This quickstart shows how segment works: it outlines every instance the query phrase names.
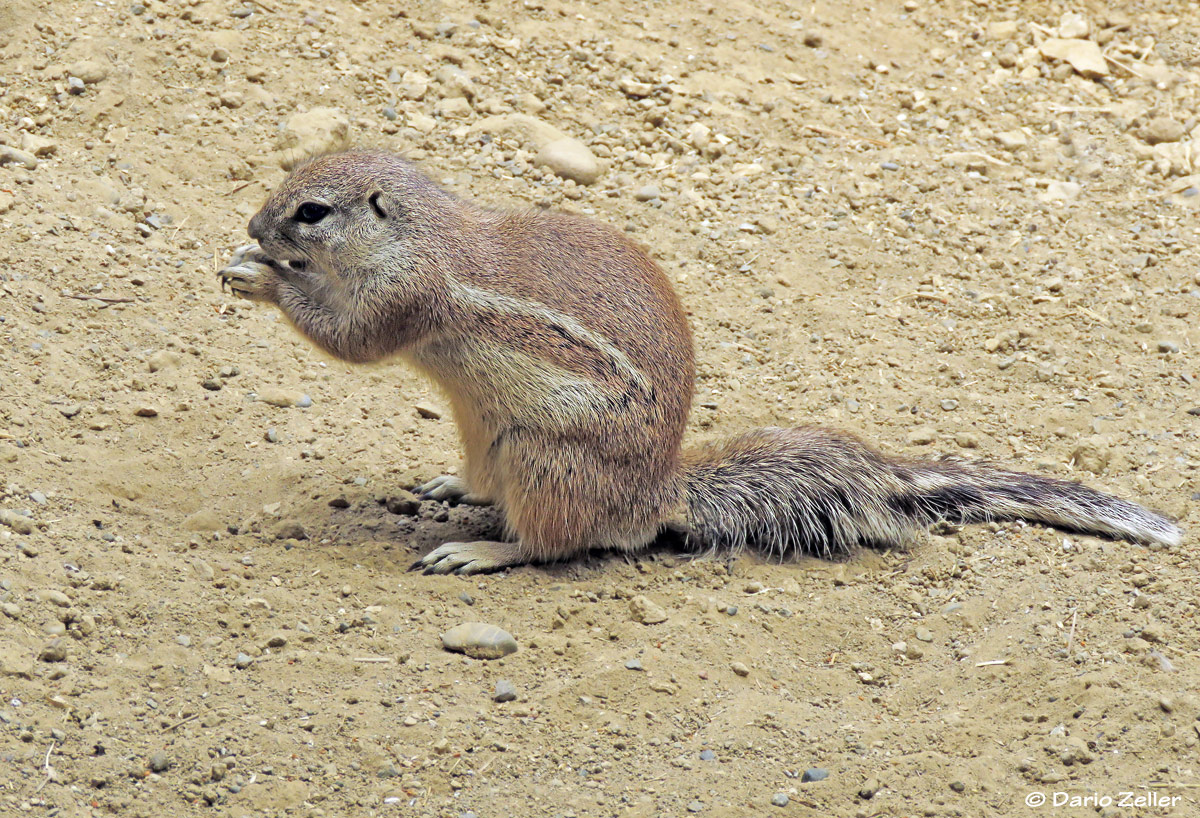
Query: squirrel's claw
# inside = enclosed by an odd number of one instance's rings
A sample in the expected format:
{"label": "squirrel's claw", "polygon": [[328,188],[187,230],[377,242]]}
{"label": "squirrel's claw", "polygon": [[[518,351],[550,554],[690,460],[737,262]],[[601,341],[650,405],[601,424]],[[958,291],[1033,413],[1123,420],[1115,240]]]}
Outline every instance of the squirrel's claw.
{"label": "squirrel's claw", "polygon": [[447,574],[452,573],[464,575],[493,572],[528,562],[517,543],[490,541],[452,542],[443,544],[415,562],[410,570],[424,569],[425,574]]}
{"label": "squirrel's claw", "polygon": [[414,494],[423,500],[457,500],[469,494],[469,489],[462,478],[451,475],[441,475],[412,489]]}

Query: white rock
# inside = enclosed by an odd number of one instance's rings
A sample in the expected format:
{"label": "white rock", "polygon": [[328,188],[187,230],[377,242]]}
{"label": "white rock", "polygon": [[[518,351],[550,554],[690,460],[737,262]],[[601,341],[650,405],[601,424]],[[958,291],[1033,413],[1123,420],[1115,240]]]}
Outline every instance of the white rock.
{"label": "white rock", "polygon": [[710,127],[700,122],[695,122],[689,126],[687,134],[689,144],[695,149],[701,151],[708,147],[712,138],[712,131]]}
{"label": "white rock", "polygon": [[109,74],[108,66],[101,62],[94,60],[81,60],[71,65],[68,69],[68,75],[75,77],[90,85],[103,81]]}
{"label": "white rock", "polygon": [[1058,29],[1058,33],[1061,38],[1087,38],[1090,32],[1090,23],[1081,13],[1069,12],[1062,15]]}
{"label": "white rock", "polygon": [[1049,38],[1040,45],[1039,49],[1044,58],[1067,62],[1081,75],[1093,79],[1101,78],[1108,75],[1108,69],[1100,47],[1092,41],[1077,39]]}
{"label": "white rock", "polygon": [[1038,197],[1040,201],[1047,202],[1059,201],[1062,202],[1067,202],[1075,200],[1080,194],[1082,187],[1079,183],[1060,181],[1051,181],[1048,184],[1045,192]]}
{"label": "white rock", "polygon": [[559,177],[572,180],[581,185],[592,185],[599,177],[601,170],[598,160],[584,144],[569,136],[549,143],[539,150],[534,160],[536,165],[547,167]]}
{"label": "white rock", "polygon": [[409,126],[424,134],[432,133],[437,127],[437,121],[421,111],[417,110],[406,114],[406,121]]}
{"label": "white rock", "polygon": [[21,134],[20,148],[25,151],[32,154],[36,157],[43,157],[55,154],[58,150],[58,144],[54,141],[48,138],[26,132]]}
{"label": "white rock", "polygon": [[442,636],[443,647],[449,651],[463,653],[475,659],[498,659],[517,651],[518,646],[513,636],[499,627],[485,623],[464,623],[448,630]]}
{"label": "white rock", "polygon": [[1001,146],[1007,150],[1014,151],[1024,147],[1028,141],[1027,135],[1018,129],[995,134],[995,139]]}
{"label": "white rock", "polygon": [[413,71],[408,71],[403,74],[397,89],[403,98],[416,101],[423,99],[428,90],[430,79],[425,73]]}

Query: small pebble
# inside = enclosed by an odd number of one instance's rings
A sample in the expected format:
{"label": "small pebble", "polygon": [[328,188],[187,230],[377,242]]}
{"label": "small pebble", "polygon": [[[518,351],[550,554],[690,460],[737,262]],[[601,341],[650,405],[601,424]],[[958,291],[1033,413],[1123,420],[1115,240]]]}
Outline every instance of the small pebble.
{"label": "small pebble", "polygon": [[918,627],[915,632],[916,638],[921,641],[926,642],[932,642],[934,637],[932,633],[928,628],[922,627]]}
{"label": "small pebble", "polygon": [[299,521],[291,519],[285,519],[276,524],[272,529],[272,533],[275,538],[279,540],[291,539],[302,540],[306,540],[308,536],[303,526]]}
{"label": "small pebble", "polygon": [[688,803],[686,808],[690,812],[695,813],[699,813],[704,809],[704,805],[701,801],[697,800],[693,800]]}
{"label": "small pebble", "polygon": [[807,768],[802,775],[801,782],[817,782],[825,780],[829,776],[828,771],[822,768]]}
{"label": "small pebble", "polygon": [[634,193],[634,197],[637,201],[644,202],[650,201],[661,198],[661,193],[658,187],[654,185],[647,185],[640,188]]}
{"label": "small pebble", "polygon": [[53,663],[64,662],[68,657],[68,653],[66,645],[61,639],[56,639],[44,646],[38,655],[39,660],[48,663]]}
{"label": "small pebble", "polygon": [[534,164],[546,167],[559,177],[572,180],[581,185],[590,185],[596,182],[600,175],[601,169],[596,157],[582,142],[570,137],[565,137],[548,143],[539,150],[534,159]]}
{"label": "small pebble", "polygon": [[[18,533],[27,535],[32,533],[34,528],[32,521],[28,518],[9,509],[0,509],[0,525],[5,525]],[[34,549],[32,554],[25,554],[28,556],[36,556],[37,552]]]}
{"label": "small pebble", "polygon": [[[20,165],[29,170],[34,170],[38,164],[38,160],[33,154],[23,150],[0,144],[0,166],[11,163]],[[79,88],[82,90],[83,86],[81,82]]]}
{"label": "small pebble", "polygon": [[750,670],[748,666],[741,662],[734,662],[730,665],[730,669],[739,677],[746,677],[750,674]]}
{"label": "small pebble", "polygon": [[907,442],[911,445],[929,445],[933,443],[937,440],[937,435],[936,430],[930,427],[921,427],[910,432],[907,437]]}
{"label": "small pebble", "polygon": [[253,664],[254,660],[252,657],[247,654],[239,652],[235,659],[235,666],[239,669],[244,669]]}
{"label": "small pebble", "polygon": [[278,387],[264,387],[258,391],[258,400],[273,406],[284,408],[294,407],[299,408],[309,408],[312,404],[312,399],[306,394],[297,390],[291,390]]}
{"label": "small pebble", "polygon": [[497,626],[484,623],[464,623],[448,630],[441,636],[444,649],[453,652],[459,652],[476,659],[498,659],[517,651],[518,646],[513,636]]}
{"label": "small pebble", "polygon": [[859,796],[864,799],[872,799],[881,788],[879,781],[873,777],[863,783],[858,792]]}
{"label": "small pebble", "polygon": [[786,807],[790,801],[789,797],[786,793],[780,792],[772,796],[771,801],[771,805],[778,807]]}
{"label": "small pebble", "polygon": [[70,606],[71,602],[70,598],[64,593],[58,590],[52,589],[44,592],[43,597],[45,600],[56,606],[65,608]]}
{"label": "small pebble", "polygon": [[39,505],[46,505],[48,501],[46,496],[41,491],[34,491],[29,494],[29,498],[35,503]]}
{"label": "small pebble", "polygon": [[400,515],[411,516],[417,514],[420,508],[420,502],[415,496],[408,492],[387,497],[385,501],[385,506],[390,513]]}
{"label": "small pebble", "polygon": [[664,609],[644,596],[639,595],[630,600],[630,610],[633,621],[648,625],[661,623],[667,620],[668,616]]}
{"label": "small pebble", "polygon": [[517,691],[513,683],[507,680],[497,680],[492,698],[495,702],[500,703],[514,701],[517,697]]}
{"label": "small pebble", "polygon": [[716,759],[716,754],[713,750],[709,749],[705,749],[700,752],[699,756],[700,760],[705,761],[712,761]]}
{"label": "small pebble", "polygon": [[1179,353],[1180,348],[1177,342],[1170,340],[1165,339],[1157,341],[1157,349],[1159,353],[1168,354]]}
{"label": "small pebble", "polygon": [[161,750],[152,754],[148,760],[148,765],[151,770],[155,772],[162,772],[167,770],[170,766],[170,760],[167,754]]}

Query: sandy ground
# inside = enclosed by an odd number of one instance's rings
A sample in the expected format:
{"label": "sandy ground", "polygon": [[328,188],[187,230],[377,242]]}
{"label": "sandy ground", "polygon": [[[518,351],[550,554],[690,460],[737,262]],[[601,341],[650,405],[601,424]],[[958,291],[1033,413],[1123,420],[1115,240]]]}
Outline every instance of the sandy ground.
{"label": "sandy ground", "polygon": [[[402,489],[457,466],[456,435],[439,396],[403,366],[350,367],[319,355],[274,313],[222,295],[214,279],[298,139],[384,146],[407,153],[450,189],[495,205],[564,207],[620,226],[653,250],[687,302],[699,349],[693,438],[710,440],[758,425],[820,422],[851,429],[893,453],[958,453],[1072,478],[1149,504],[1200,530],[1197,359],[1200,69],[1195,2],[1116,3],[1124,12],[1055,3],[885,2],[388,2],[9,0],[0,13],[0,587],[0,812],[6,815],[459,816],[1192,816],[1200,814],[1200,662],[1195,539],[1161,550],[1016,525],[942,529],[909,553],[862,553],[843,563],[690,560],[661,550],[636,561],[607,556],[468,579],[405,572],[425,549],[493,527],[487,512],[425,503],[412,515]],[[530,115],[585,143],[603,167],[596,182],[577,186],[538,166],[528,137],[481,122],[514,114]],[[510,630],[521,650],[484,662],[442,651],[440,633],[469,620]],[[629,606],[640,595],[664,609],[666,622],[640,625]],[[515,687],[515,701],[492,700],[499,681]]]}

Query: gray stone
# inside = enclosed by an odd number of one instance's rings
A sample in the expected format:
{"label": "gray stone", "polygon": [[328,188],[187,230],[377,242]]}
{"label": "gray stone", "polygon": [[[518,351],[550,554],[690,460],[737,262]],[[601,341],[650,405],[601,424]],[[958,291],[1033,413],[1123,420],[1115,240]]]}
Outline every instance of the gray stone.
{"label": "gray stone", "polygon": [[9,509],[0,509],[0,524],[5,525],[20,534],[28,535],[32,533],[34,528],[32,521],[28,518]]}
{"label": "gray stone", "polygon": [[60,639],[56,639],[43,647],[38,656],[40,661],[50,663],[57,663],[66,661],[68,657],[67,645]]}
{"label": "gray stone", "polygon": [[511,681],[501,679],[497,681],[493,695],[493,700],[498,703],[513,701],[517,698],[517,690]]}
{"label": "gray stone", "polygon": [[18,164],[29,170],[35,170],[38,164],[38,159],[31,153],[6,145],[0,145],[0,166],[8,164]]}

